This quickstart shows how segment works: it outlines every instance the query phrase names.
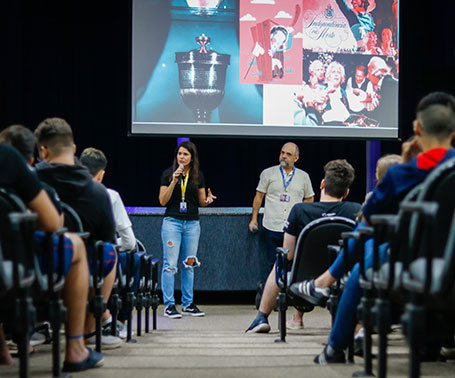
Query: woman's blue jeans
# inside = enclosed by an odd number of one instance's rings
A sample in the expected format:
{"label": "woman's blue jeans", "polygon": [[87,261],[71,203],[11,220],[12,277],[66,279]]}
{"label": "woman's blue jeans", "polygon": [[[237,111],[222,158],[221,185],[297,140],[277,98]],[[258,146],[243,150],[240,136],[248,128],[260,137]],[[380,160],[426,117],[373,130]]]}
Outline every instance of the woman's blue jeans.
{"label": "woman's blue jeans", "polygon": [[[163,295],[164,306],[175,305],[174,292],[174,277],[180,267],[181,270],[182,307],[184,308],[190,305],[193,301],[194,268],[201,264],[196,258],[200,234],[200,225],[199,220],[181,220],[170,217],[165,217],[162,224],[161,235],[163,250],[163,267],[162,271],[161,284]],[[187,258],[194,258],[196,262],[191,266],[187,264]]]}

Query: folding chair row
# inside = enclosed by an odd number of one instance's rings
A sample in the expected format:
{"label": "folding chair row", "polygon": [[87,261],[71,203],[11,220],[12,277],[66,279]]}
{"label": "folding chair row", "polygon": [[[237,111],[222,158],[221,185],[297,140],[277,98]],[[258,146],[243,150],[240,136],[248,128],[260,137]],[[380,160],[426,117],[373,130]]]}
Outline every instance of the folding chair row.
{"label": "folding chair row", "polygon": [[[366,335],[364,340],[365,374],[372,375],[371,354],[371,332],[375,327],[379,336],[378,377],[385,377],[387,373],[387,335],[390,331],[392,324],[401,323],[410,348],[410,360],[409,374],[411,378],[420,376],[421,350],[425,343],[425,335],[441,336],[453,335],[455,328],[449,320],[455,313],[454,299],[452,295],[455,284],[453,269],[455,259],[454,255],[455,221],[454,217],[455,201],[453,194],[455,187],[455,160],[451,160],[434,170],[423,183],[410,192],[400,206],[400,213],[396,216],[372,216],[373,229],[363,230],[363,235],[374,236],[373,265],[370,269],[365,269],[365,261],[361,258],[361,275],[360,284],[363,290],[363,295],[359,309],[359,318],[365,327]],[[387,263],[380,265],[380,258],[387,246]],[[359,244],[364,246],[364,241],[358,238]],[[439,354],[439,349],[432,352]]]}
{"label": "folding chair row", "polygon": [[28,359],[29,337],[34,327],[36,319],[42,321],[46,320],[50,321],[53,334],[53,376],[60,376],[60,360],[59,335],[61,326],[65,320],[66,310],[60,298],[60,293],[64,285],[63,260],[59,261],[55,270],[54,266],[53,239],[58,238],[59,256],[63,256],[63,229],[55,233],[45,233],[43,241],[43,256],[45,268],[42,269],[38,260],[38,250],[35,240],[35,235],[37,215],[26,211],[25,206],[17,196],[0,189],[0,290],[2,298],[2,305],[0,313],[0,319],[11,332],[18,345],[20,364],[20,377],[28,377]]}

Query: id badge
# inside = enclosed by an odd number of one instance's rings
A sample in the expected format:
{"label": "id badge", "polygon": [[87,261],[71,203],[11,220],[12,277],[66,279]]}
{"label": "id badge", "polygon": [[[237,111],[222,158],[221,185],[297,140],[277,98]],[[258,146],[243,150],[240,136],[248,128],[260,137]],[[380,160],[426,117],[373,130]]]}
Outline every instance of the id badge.
{"label": "id badge", "polygon": [[182,213],[186,213],[187,211],[187,203],[185,201],[181,201],[180,204],[180,212]]}
{"label": "id badge", "polygon": [[281,195],[280,196],[280,201],[283,202],[289,202],[290,200],[290,195],[286,193],[285,193]]}

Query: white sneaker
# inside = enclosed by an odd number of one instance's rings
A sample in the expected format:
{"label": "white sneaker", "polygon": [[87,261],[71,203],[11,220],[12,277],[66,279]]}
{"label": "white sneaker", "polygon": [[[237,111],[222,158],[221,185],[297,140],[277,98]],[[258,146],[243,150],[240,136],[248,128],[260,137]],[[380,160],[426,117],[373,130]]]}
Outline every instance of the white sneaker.
{"label": "white sneaker", "polygon": [[[109,335],[102,335],[101,338],[101,345],[102,349],[107,350],[119,348],[123,342],[120,338],[115,336]],[[96,335],[93,335],[85,339],[85,345],[91,347],[95,347],[96,345]]]}
{"label": "white sneaker", "polygon": [[[127,337],[127,327],[126,323],[123,323],[119,321],[117,321],[116,330],[116,336],[117,336],[122,339],[126,339]],[[103,323],[103,329],[102,333],[106,336],[111,335],[111,325],[112,321],[108,321]],[[131,335],[134,336],[134,331],[133,329]]]}

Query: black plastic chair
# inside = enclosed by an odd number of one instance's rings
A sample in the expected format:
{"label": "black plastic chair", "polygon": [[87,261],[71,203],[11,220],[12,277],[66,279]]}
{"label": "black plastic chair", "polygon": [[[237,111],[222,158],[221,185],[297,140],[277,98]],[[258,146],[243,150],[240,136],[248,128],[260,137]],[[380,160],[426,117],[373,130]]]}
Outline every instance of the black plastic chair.
{"label": "black plastic chair", "polygon": [[453,212],[455,208],[455,158],[434,170],[425,181],[418,199],[418,203],[402,203],[402,210],[413,214],[410,226],[410,245],[414,248],[410,249],[408,258],[403,266],[402,285],[410,294],[402,320],[404,332],[407,338],[410,349],[410,377],[418,377],[420,373],[420,351],[425,341],[423,335],[428,334],[441,337],[453,334],[455,328],[452,321],[454,306],[452,290],[453,286],[453,245],[454,229]]}
{"label": "black plastic chair", "polygon": [[[378,294],[373,311],[379,336],[378,374],[381,378],[386,376],[386,364],[387,334],[390,330],[390,325],[399,322],[399,317],[408,298],[408,288],[404,283],[410,264],[427,250],[437,251],[434,257],[442,255],[447,240],[452,212],[455,206],[455,198],[452,193],[455,187],[455,158],[433,170],[422,184],[413,189],[406,197],[401,206],[399,215],[395,216],[385,215],[378,215],[371,218],[375,231],[375,240],[383,240],[384,237],[376,235],[385,235],[392,230],[394,235],[386,237],[390,242],[389,255],[389,262],[379,267],[377,248],[375,251],[372,278]],[[415,351],[420,347],[414,339],[409,342],[411,350],[410,374],[415,377],[419,375],[419,352]],[[434,201],[439,204],[434,223],[429,223],[430,207],[421,201]],[[409,315],[405,315],[402,320],[404,332],[407,332]],[[438,235],[431,240],[431,235]],[[428,245],[428,239],[433,241]],[[414,306],[407,305],[408,309]]]}
{"label": "black plastic chair", "polygon": [[20,363],[20,378],[28,377],[28,358],[29,335],[35,322],[36,312],[30,293],[31,287],[35,281],[36,275],[34,268],[34,257],[35,251],[26,247],[29,241],[34,239],[33,233],[26,232],[36,227],[37,214],[18,212],[10,201],[9,194],[0,189],[0,243],[2,251],[1,266],[2,277],[0,281],[3,294],[0,315],[1,320],[12,329],[17,341]]}
{"label": "black plastic chair", "polygon": [[86,246],[90,246],[93,252],[91,257],[92,263],[92,267],[90,277],[90,286],[94,291],[94,295],[89,304],[89,310],[94,314],[96,325],[95,338],[96,336],[96,351],[101,353],[102,320],[103,313],[106,309],[106,304],[101,293],[101,289],[104,283],[103,265],[104,257],[104,241],[92,240],[89,233],[84,231],[81,219],[77,213],[72,207],[61,201],[62,210],[64,215],[64,225],[68,230],[77,234],[84,240]]}
{"label": "black plastic chair", "polygon": [[152,308],[153,325],[153,329],[157,330],[157,310],[160,301],[158,294],[158,274],[159,260],[153,259],[151,255],[148,254],[144,245],[140,240],[137,240],[137,251],[142,252],[141,257],[141,275],[140,273],[142,284],[141,290],[142,296],[142,304],[145,310],[145,333],[149,333],[150,329],[149,321],[150,315],[150,308]]}
{"label": "black plastic chair", "polygon": [[280,288],[278,299],[279,314],[280,340],[284,343],[286,335],[286,311],[288,305],[292,305],[302,312],[308,312],[313,310],[314,306],[302,299],[294,295],[288,288],[293,283],[315,278],[324,272],[330,265],[333,261],[333,255],[328,252],[328,246],[337,243],[342,232],[351,231],[355,226],[355,222],[349,218],[334,216],[332,217],[323,217],[315,220],[306,225],[297,239],[291,271],[288,273],[288,264],[287,255],[288,251],[282,248],[277,248],[277,283]]}

